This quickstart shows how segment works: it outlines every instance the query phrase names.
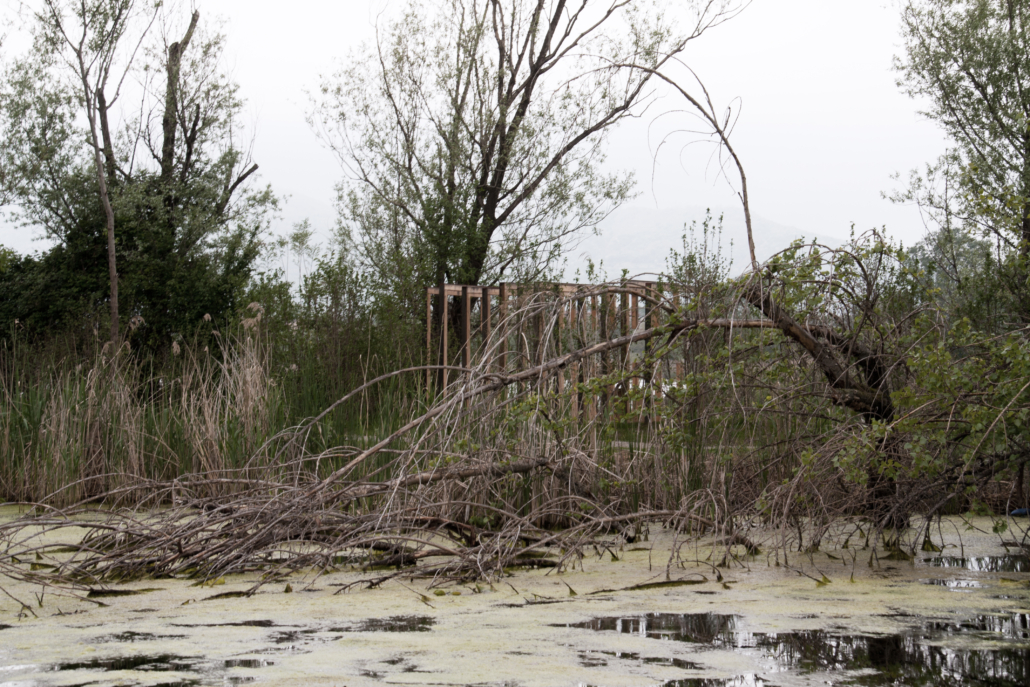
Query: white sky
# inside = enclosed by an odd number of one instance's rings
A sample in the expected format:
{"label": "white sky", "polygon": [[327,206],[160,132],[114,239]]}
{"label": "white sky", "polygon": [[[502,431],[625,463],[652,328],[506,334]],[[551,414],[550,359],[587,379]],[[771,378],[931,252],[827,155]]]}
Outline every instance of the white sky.
{"label": "white sky", "polygon": [[[718,104],[740,97],[743,109],[733,141],[747,168],[753,213],[771,222],[792,227],[805,235],[846,236],[853,221],[859,230],[886,225],[889,233],[911,245],[924,231],[917,209],[894,206],[879,195],[897,186],[889,177],[934,160],[945,145],[934,126],[917,115],[919,105],[898,92],[890,61],[900,50],[897,6],[886,0],[756,0],[743,14],[692,43],[684,58],[706,83]],[[359,42],[370,38],[377,13],[404,0],[291,0],[197,0],[203,18],[219,15],[226,20],[228,54],[255,128],[254,158],[261,166],[262,180],[289,198],[275,231],[284,232],[305,217],[325,236],[334,223],[333,188],[342,175],[335,158],[321,146],[305,121],[309,92]],[[685,222],[696,207],[733,208],[736,200],[724,181],[707,169],[709,151],[700,146],[668,146],[651,174],[658,130],[646,118],[623,127],[612,138],[609,163],[613,168],[635,170],[641,194],[632,204],[665,211],[683,208]],[[586,240],[580,250],[617,265],[620,238],[633,241],[633,227],[624,219],[609,226],[603,244]],[[32,241],[32,230],[0,225],[0,243],[21,251],[36,250],[44,244]],[[656,268],[678,236],[670,236],[667,244],[657,238]],[[653,112],[679,107],[670,95]]]}

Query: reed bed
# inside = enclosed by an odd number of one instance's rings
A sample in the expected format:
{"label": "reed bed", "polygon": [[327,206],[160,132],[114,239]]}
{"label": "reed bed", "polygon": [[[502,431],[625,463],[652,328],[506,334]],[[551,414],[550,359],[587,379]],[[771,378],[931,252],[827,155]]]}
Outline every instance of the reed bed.
{"label": "reed bed", "polygon": [[[87,586],[147,577],[209,577],[260,571],[255,588],[299,571],[323,573],[346,565],[369,569],[369,585],[400,575],[460,581],[496,577],[515,564],[569,569],[591,551],[614,553],[655,526],[674,528],[684,542],[708,536],[720,551],[712,566],[743,564],[761,554],[784,566],[817,549],[849,549],[849,557],[905,556],[934,548],[931,524],[945,511],[997,504],[1006,509],[1026,500],[1019,420],[1030,411],[1030,355],[1019,331],[1001,341],[951,333],[924,308],[894,300],[876,310],[868,300],[903,283],[881,252],[852,248],[838,252],[810,250],[780,268],[804,269],[816,292],[789,292],[791,281],[715,280],[699,269],[661,280],[634,308],[646,318],[623,317],[625,284],[616,281],[563,296],[544,289],[526,295],[480,344],[471,366],[415,365],[369,379],[304,421],[273,431],[283,398],[265,366],[258,337],[239,339],[210,370],[195,357],[168,397],[193,408],[176,420],[182,447],[158,462],[145,404],[111,400],[56,374],[51,399],[62,399],[67,439],[38,447],[41,465],[57,446],[110,446],[110,424],[91,434],[101,406],[138,428],[118,435],[119,447],[138,446],[119,469],[58,476],[63,501],[38,504],[31,516],[0,526],[0,572],[18,579]],[[386,419],[367,421],[346,441],[325,442],[326,426],[342,408],[390,402],[381,389],[407,388]],[[568,313],[596,302],[609,327]],[[81,378],[112,379],[117,364],[105,360]],[[792,329],[821,342],[821,361],[795,338]],[[806,316],[796,320],[770,306],[772,295]],[[448,386],[425,387],[422,381],[447,368]],[[846,288],[820,290],[827,271]],[[853,376],[843,381],[825,373],[834,364]],[[960,377],[968,382],[957,394],[942,386]],[[998,518],[999,533],[1015,524]],[[949,375],[938,374],[946,357]]]}

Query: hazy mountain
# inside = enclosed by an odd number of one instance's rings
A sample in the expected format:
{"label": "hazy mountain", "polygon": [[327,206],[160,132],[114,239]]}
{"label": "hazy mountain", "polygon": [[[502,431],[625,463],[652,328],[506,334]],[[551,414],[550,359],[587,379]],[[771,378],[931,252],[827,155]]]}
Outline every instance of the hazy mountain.
{"label": "hazy mountain", "polygon": [[[609,278],[619,277],[622,269],[628,269],[631,275],[664,270],[671,249],[683,250],[683,239],[693,221],[697,223],[695,242],[702,242],[700,227],[706,212],[705,208],[688,206],[664,209],[630,206],[617,209],[599,226],[600,236],[588,236],[571,254],[567,275],[571,278],[577,268],[582,271],[589,258],[596,264],[603,261],[603,267]],[[814,240],[832,247],[840,246],[845,239],[827,234],[813,234],[757,216],[752,216],[757,257],[761,262],[788,246],[794,239]],[[749,259],[743,210],[712,208],[713,218],[723,214],[722,232],[720,239],[722,255],[732,259],[731,273],[738,273],[746,268]]]}

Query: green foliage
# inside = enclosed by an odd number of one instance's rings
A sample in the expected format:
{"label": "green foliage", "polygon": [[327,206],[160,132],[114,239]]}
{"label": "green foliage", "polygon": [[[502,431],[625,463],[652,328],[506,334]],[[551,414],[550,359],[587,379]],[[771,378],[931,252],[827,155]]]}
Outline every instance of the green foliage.
{"label": "green foliage", "polygon": [[[476,284],[480,283],[545,281],[555,276],[565,250],[631,195],[631,177],[602,172],[607,133],[646,100],[651,73],[676,57],[690,40],[734,12],[732,3],[700,4],[688,25],[693,33],[681,35],[667,12],[654,5],[620,4],[593,19],[580,12],[567,13],[563,6],[516,1],[501,12],[480,0],[432,4],[413,0],[382,23],[375,44],[356,49],[345,68],[323,82],[312,116],[325,142],[337,153],[347,178],[338,191],[341,216],[367,264],[395,279],[395,293],[442,282]],[[625,68],[624,63],[634,63],[646,69]]]}
{"label": "green foliage", "polygon": [[[925,114],[942,128],[953,147],[922,174],[913,172],[908,190],[895,195],[895,201],[916,201],[939,230],[945,253],[956,244],[968,253],[983,251],[962,238],[955,241],[956,232],[988,236],[997,243],[994,261],[1000,273],[994,280],[1010,292],[1009,303],[1026,322],[1030,316],[1030,271],[1030,149],[1027,145],[1026,113],[1030,110],[1030,90],[1025,87],[1030,64],[1030,3],[1025,0],[974,0],[962,3],[951,0],[912,0],[906,4],[902,15],[906,57],[895,62],[902,88],[911,95],[928,99],[931,105]],[[968,292],[971,286],[955,280],[957,290]],[[946,276],[959,280],[954,267]]]}
{"label": "green foliage", "polygon": [[[108,269],[107,221],[98,189],[95,148],[89,142],[90,131],[103,133],[103,164],[115,225],[114,236],[121,316],[129,326],[131,342],[154,352],[166,350],[176,337],[189,337],[205,316],[225,324],[239,308],[260,248],[260,238],[278,202],[269,189],[252,188],[250,180],[255,169],[233,140],[242,103],[222,64],[223,36],[205,30],[195,15],[187,34],[191,39],[178,68],[169,70],[170,47],[144,28],[129,36],[142,12],[161,12],[160,6],[126,1],[117,3],[85,3],[74,8],[55,1],[26,25],[37,39],[29,51],[13,61],[0,80],[0,162],[12,205],[8,213],[27,230],[42,233],[57,244],[41,255],[19,257],[0,276],[0,331],[7,332],[15,319],[34,336],[94,328],[112,298]],[[85,109],[102,118],[89,129],[82,115],[81,85],[66,68],[66,48],[54,32],[55,16],[71,21],[84,11],[97,27],[113,30],[109,43],[95,48],[107,56],[98,62],[93,102]],[[148,84],[128,119],[108,122],[103,87],[114,89],[115,57],[121,40],[143,40],[141,64],[124,64]],[[179,31],[175,16],[161,15],[169,31]],[[152,83],[152,75],[172,71],[172,81]],[[123,12],[122,25],[111,17]],[[149,149],[150,164],[140,152]],[[113,101],[119,91],[105,93]]]}

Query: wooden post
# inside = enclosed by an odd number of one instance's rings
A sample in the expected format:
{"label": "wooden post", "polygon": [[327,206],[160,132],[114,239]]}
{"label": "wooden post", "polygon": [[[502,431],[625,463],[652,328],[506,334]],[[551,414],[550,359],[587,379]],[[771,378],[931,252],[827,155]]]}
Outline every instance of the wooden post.
{"label": "wooden post", "polygon": [[[653,302],[646,302],[645,305],[646,318],[645,327],[649,329],[659,326],[662,314],[658,307]],[[662,371],[662,362],[658,362],[653,369],[652,378],[654,399],[662,398],[663,394],[661,382],[663,378]],[[657,293],[657,285],[654,283],[650,283],[649,294],[652,299],[657,302],[662,294]],[[645,355],[650,356],[655,349],[655,344],[649,339],[645,344]]]}
{"label": "wooden post", "polygon": [[[629,332],[636,332],[640,321],[641,299],[637,294],[633,294],[629,299]],[[640,386],[640,380],[635,377],[630,377],[628,385],[630,391]],[[629,358],[629,347],[627,344],[626,349],[626,366],[632,369],[631,361]],[[630,401],[627,409],[631,412],[637,409],[637,401]]]}
{"label": "wooden post", "polygon": [[[557,314],[555,332],[555,355],[560,356],[563,352],[562,337],[563,333],[564,303],[558,309]],[[564,390],[564,370],[560,369],[557,372],[557,377],[556,384],[558,393],[561,394]],[[561,294],[560,288],[558,293]],[[563,297],[559,294],[559,298]]]}
{"label": "wooden post", "polygon": [[482,340],[483,354],[488,356],[488,349],[491,332],[491,310],[492,312],[490,289],[484,286],[481,291],[481,316],[480,329]]}
{"label": "wooden post", "polygon": [[462,354],[461,358],[463,367],[467,368],[471,368],[471,299],[468,286],[461,286],[461,322]]}
{"label": "wooden post", "polygon": [[507,373],[507,363],[508,333],[506,320],[507,316],[508,287],[507,283],[501,283],[500,288],[498,308],[499,327],[503,327],[501,337],[499,356],[500,372]]}
{"label": "wooden post", "polygon": [[[620,296],[620,335],[624,336],[631,332],[629,328],[630,314],[629,310],[630,304],[630,295],[623,292]],[[623,366],[628,366],[630,361],[630,345],[626,344],[623,348],[622,355],[622,362]]]}
{"label": "wooden post", "polygon": [[[656,311],[654,305],[648,298],[657,300],[657,295],[655,292],[655,283],[649,282],[645,284],[644,295],[645,293],[644,306],[645,328],[650,329],[656,325]],[[648,366],[644,374],[643,379],[646,384],[651,387],[652,398],[658,397],[659,393],[659,389],[652,384],[655,380],[655,368]],[[650,355],[654,349],[650,339],[644,343],[644,355],[645,359]],[[647,401],[650,407],[651,401]]]}
{"label": "wooden post", "polygon": [[[581,320],[581,310],[583,303],[582,299],[575,299],[570,304],[569,331],[573,348],[577,348],[581,347],[581,337],[577,336]],[[579,374],[580,364],[579,361],[572,363],[570,370],[570,383],[573,387],[573,392],[571,395],[571,406],[570,410],[573,418],[578,422],[579,418],[579,393],[576,386],[579,381]]]}
{"label": "wooden post", "polygon": [[[446,291],[446,286],[445,282],[441,282],[439,289],[441,326],[440,327],[441,336],[440,353],[441,365],[445,366],[449,364],[448,348],[449,336],[449,300]],[[448,380],[448,370],[444,369],[440,373],[441,385],[441,391],[447,388]]]}
{"label": "wooden post", "polygon": [[[431,289],[427,289],[426,302],[426,364],[431,365],[433,360],[432,351],[432,323],[431,319],[432,309],[432,294]],[[426,369],[426,391],[428,396],[431,387],[432,371]]]}

